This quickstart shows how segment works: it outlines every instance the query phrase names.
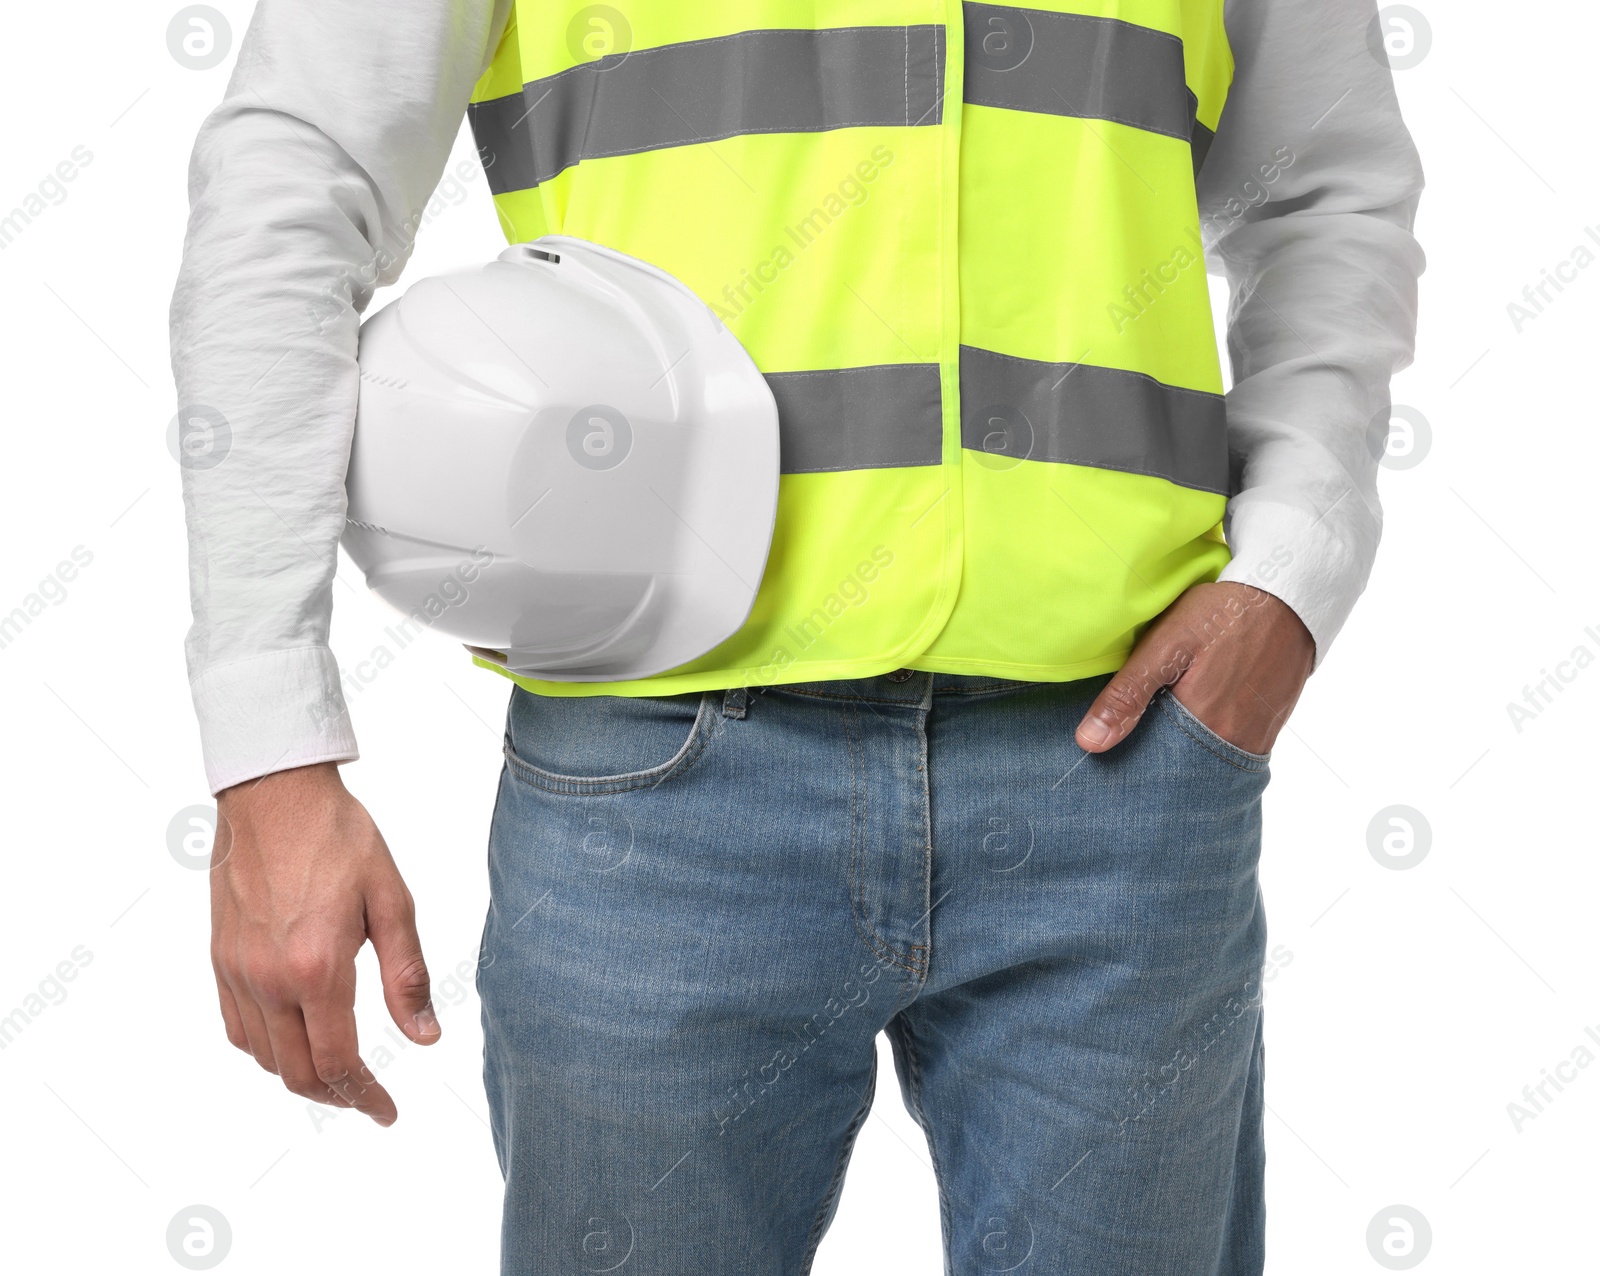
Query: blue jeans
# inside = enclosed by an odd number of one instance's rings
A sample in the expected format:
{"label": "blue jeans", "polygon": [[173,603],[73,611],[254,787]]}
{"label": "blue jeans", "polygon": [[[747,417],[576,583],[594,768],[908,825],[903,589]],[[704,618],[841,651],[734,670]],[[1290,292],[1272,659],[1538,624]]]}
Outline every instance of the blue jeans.
{"label": "blue jeans", "polygon": [[1106,679],[1034,684],[906,672],[867,679],[653,698],[547,698],[514,691],[490,851],[492,898],[480,968],[487,1090],[504,1182],[503,1272],[524,1276],[621,1271],[627,1276],[790,1276],[807,1272],[837,1203],[853,1142],[873,1100],[877,1033],[889,1033],[904,1101],[926,1133],[938,1186],[949,1274],[1017,1271],[1052,1276],[1247,1276],[1264,1266],[1261,989],[1266,927],[1256,879],[1267,759],[1232,747],[1162,692],[1129,739],[1105,756],[1086,756],[1072,740],[1076,723]]}

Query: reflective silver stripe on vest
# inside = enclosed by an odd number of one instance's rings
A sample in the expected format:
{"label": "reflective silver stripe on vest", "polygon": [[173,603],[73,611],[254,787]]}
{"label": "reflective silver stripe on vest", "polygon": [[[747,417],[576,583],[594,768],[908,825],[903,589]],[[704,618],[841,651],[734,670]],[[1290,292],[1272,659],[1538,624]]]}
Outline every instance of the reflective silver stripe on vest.
{"label": "reflective silver stripe on vest", "polygon": [[941,463],[942,425],[940,374],[937,364],[900,364],[833,370],[765,374],[779,409],[781,473],[804,473],[933,465]]}
{"label": "reflective silver stripe on vest", "polygon": [[532,188],[584,160],[720,140],[743,134],[814,132],[861,126],[928,126],[942,123],[944,28],[938,25],[810,30],[761,30],[608,56],[526,84],[521,93],[473,104],[467,110],[494,194]]}
{"label": "reflective silver stripe on vest", "polygon": [[1162,477],[1185,487],[1227,494],[1229,475],[1224,397],[1170,386],[1142,374],[1084,364],[1059,364],[1022,359],[965,346],[961,348],[962,446],[989,454],[995,468],[1006,468],[1026,460],[1072,464]]}
{"label": "reflective silver stripe on vest", "polygon": [[1192,127],[1181,38],[1122,20],[968,2],[964,7],[965,47],[965,101],[970,104],[1071,117],[1109,120],[1189,141]]}

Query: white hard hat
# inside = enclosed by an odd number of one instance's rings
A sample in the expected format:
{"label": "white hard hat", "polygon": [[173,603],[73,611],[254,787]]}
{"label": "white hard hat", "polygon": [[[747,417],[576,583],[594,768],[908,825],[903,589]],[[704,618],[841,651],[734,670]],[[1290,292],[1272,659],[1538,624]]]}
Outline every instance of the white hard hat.
{"label": "white hard hat", "polygon": [[516,673],[562,682],[648,677],[701,656],[734,633],[749,615],[764,570],[776,514],[779,467],[778,414],[768,384],[740,343],[684,284],[647,263],[576,238],[551,236],[511,247],[482,269],[421,280],[366,322],[360,333],[360,397],[348,477],[348,517],[342,542],[376,594],[428,627],[459,640]]}

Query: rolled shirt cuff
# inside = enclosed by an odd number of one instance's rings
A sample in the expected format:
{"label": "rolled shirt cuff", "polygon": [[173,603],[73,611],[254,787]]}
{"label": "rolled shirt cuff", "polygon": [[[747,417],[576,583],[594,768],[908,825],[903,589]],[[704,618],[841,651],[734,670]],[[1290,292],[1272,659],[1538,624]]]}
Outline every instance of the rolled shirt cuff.
{"label": "rolled shirt cuff", "polygon": [[1298,507],[1278,502],[1238,502],[1230,514],[1228,533],[1233,557],[1218,579],[1251,585],[1273,595],[1289,606],[1304,623],[1315,641],[1317,667],[1321,664],[1367,583],[1376,552],[1379,531],[1375,525],[1367,545],[1353,546],[1325,521]]}
{"label": "rolled shirt cuff", "polygon": [[201,733],[203,757],[211,793],[272,773],[321,762],[357,760],[359,753],[341,688],[337,662],[328,647],[308,647],[268,653],[208,668],[190,684]]}

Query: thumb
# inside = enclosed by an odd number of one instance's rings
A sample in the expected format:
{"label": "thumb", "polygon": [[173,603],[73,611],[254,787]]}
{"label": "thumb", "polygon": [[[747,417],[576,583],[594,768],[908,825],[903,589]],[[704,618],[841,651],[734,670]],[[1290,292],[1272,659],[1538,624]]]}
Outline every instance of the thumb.
{"label": "thumb", "polygon": [[1128,736],[1140,720],[1156,692],[1179,679],[1188,663],[1180,657],[1159,661],[1155,654],[1140,647],[1111,679],[1097,696],[1077,728],[1075,741],[1088,753],[1105,753]]}
{"label": "thumb", "polygon": [[431,1044],[439,1039],[441,1030],[431,1004],[431,984],[415,923],[414,902],[402,884],[397,893],[370,899],[368,905],[368,934],[378,959],[386,1004],[395,1023],[411,1040],[420,1044]]}

